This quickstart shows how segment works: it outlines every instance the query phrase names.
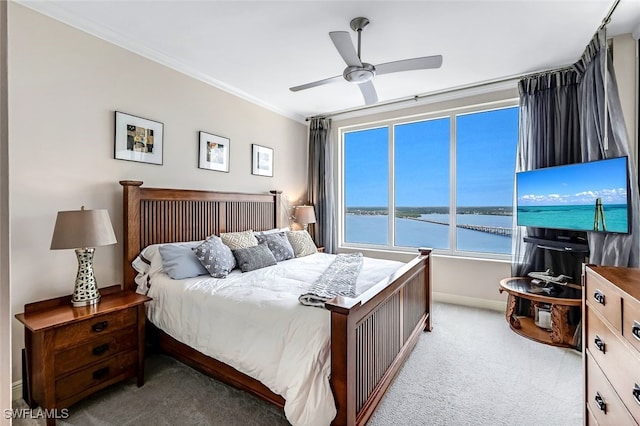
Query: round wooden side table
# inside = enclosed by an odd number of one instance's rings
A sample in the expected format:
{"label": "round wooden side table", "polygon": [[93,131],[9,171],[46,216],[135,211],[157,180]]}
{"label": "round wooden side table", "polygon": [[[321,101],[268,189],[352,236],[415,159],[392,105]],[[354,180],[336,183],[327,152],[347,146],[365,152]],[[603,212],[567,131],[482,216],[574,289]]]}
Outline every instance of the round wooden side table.
{"label": "round wooden side table", "polygon": [[[577,326],[569,323],[568,314],[571,307],[582,305],[582,291],[574,288],[555,284],[555,291],[550,294],[534,292],[541,286],[532,285],[531,278],[523,277],[510,277],[501,280],[499,292],[508,292],[506,319],[513,331],[532,340],[551,345],[565,347],[574,347],[574,334]],[[535,310],[541,304],[550,304],[551,326],[550,331],[535,325]],[[516,309],[519,299],[525,299],[531,301],[529,315],[525,316],[516,316]]]}

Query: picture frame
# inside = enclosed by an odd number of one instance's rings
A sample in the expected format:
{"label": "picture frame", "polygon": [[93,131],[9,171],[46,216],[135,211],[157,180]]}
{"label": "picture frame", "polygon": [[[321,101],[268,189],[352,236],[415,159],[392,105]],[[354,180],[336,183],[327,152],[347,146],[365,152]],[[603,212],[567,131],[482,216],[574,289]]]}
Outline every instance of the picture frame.
{"label": "picture frame", "polygon": [[255,144],[252,144],[252,174],[255,175],[262,176],[273,177],[273,164],[274,160],[273,157],[274,153],[272,148],[267,147]]}
{"label": "picture frame", "polygon": [[159,165],[163,165],[163,123],[121,112],[115,110],[115,126],[114,159],[140,162]]}
{"label": "picture frame", "polygon": [[229,172],[230,150],[230,139],[202,131],[199,131],[199,146],[198,167],[202,169],[224,172]]}

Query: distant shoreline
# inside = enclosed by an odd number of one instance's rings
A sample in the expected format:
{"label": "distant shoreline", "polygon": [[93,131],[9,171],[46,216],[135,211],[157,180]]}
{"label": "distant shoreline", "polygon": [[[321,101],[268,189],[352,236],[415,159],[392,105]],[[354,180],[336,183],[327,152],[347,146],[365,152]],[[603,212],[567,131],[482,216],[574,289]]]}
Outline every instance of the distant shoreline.
{"label": "distant shoreline", "polygon": [[[513,210],[511,206],[474,206],[470,207],[457,207],[457,214],[485,215],[508,216],[513,216]],[[449,214],[449,207],[396,207],[396,218],[418,218],[425,214]],[[388,208],[380,207],[348,207],[345,212],[350,215],[388,215]]]}

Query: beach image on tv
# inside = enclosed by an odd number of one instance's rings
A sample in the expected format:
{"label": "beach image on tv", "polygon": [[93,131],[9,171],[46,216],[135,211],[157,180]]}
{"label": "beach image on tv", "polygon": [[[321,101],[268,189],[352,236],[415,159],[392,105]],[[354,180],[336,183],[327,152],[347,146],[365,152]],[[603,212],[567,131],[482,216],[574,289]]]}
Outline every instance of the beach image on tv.
{"label": "beach image on tv", "polygon": [[622,157],[612,159],[547,168],[518,173],[516,177],[517,195],[517,223],[521,226],[588,231],[628,233],[627,158]]}

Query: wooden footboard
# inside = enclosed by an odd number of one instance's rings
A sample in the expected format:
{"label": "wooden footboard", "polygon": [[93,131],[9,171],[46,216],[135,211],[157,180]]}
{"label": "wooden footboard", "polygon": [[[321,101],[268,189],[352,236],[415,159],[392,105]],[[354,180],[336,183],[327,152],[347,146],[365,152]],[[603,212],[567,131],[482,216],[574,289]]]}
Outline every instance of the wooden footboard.
{"label": "wooden footboard", "polygon": [[420,255],[398,271],[357,298],[337,298],[325,305],[331,312],[331,361],[332,365],[331,382],[338,412],[333,424],[338,425],[362,425],[366,423],[417,341],[422,330],[431,331],[431,290],[429,276],[429,265],[430,249],[420,249]]}

